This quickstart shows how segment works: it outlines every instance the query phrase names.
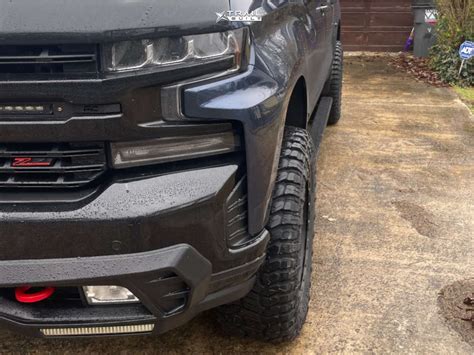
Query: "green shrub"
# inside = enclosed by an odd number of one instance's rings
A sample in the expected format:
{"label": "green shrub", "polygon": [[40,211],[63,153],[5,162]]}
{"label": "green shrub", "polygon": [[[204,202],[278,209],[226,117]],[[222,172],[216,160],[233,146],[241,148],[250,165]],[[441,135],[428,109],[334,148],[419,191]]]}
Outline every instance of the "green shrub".
{"label": "green shrub", "polygon": [[437,7],[439,14],[437,29],[437,42],[432,48],[430,54],[430,62],[431,66],[440,76],[442,80],[450,84],[456,84],[462,86],[474,86],[474,58],[466,62],[463,70],[459,76],[459,69],[461,65],[461,60],[459,56],[459,48],[462,43],[467,40],[474,41],[474,0],[437,0]]}

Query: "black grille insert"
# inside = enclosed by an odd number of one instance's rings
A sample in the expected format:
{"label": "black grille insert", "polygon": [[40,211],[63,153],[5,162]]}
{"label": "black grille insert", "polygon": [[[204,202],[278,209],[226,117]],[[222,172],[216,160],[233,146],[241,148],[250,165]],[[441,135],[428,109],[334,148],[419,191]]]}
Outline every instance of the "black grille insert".
{"label": "black grille insert", "polygon": [[0,144],[0,188],[75,188],[84,186],[99,178],[107,169],[104,143],[67,143],[63,144]]}
{"label": "black grille insert", "polygon": [[36,74],[91,73],[98,73],[97,49],[97,45],[62,45],[40,46],[16,46],[6,45],[0,47],[0,74]]}
{"label": "black grille insert", "polygon": [[242,178],[239,182],[227,200],[227,240],[229,248],[238,248],[244,246],[251,238],[248,232],[248,227],[247,192],[246,188],[247,186],[246,178]]}

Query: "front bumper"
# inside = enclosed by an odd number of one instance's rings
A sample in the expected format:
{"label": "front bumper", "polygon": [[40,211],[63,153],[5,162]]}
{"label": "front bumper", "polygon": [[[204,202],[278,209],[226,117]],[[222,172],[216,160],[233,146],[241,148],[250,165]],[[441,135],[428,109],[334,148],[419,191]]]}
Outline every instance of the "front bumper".
{"label": "front bumper", "polygon": [[[90,195],[82,196],[75,203],[55,201],[52,193],[48,194],[49,203],[9,203],[0,206],[0,261],[14,260],[47,259],[101,256],[113,254],[130,254],[156,250],[182,243],[192,246],[213,264],[213,272],[223,271],[254,259],[264,253],[264,246],[231,249],[228,244],[230,211],[229,199],[236,194],[236,187],[242,178],[238,163],[229,163],[228,165],[201,167],[173,172],[167,171],[152,171],[149,176],[138,178],[132,173],[130,177],[117,178],[102,189],[92,191]],[[243,208],[240,213],[244,224],[247,212]],[[247,242],[251,244],[257,236],[248,235]],[[245,193],[236,197],[245,201]]]}
{"label": "front bumper", "polygon": [[[42,337],[49,330],[60,329],[102,327],[117,327],[135,325],[153,324],[153,333],[157,334],[165,332],[186,322],[201,311],[242,298],[249,292],[253,285],[255,273],[263,261],[263,256],[236,268],[212,275],[212,264],[189,245],[182,244],[155,251],[135,254],[100,257],[17,261],[0,261],[0,286],[5,287],[13,287],[26,284],[59,286],[78,285],[120,285],[128,288],[141,299],[142,306],[113,306],[60,309],[45,309],[40,306],[21,305],[4,298],[0,298],[0,324],[6,328],[32,336]],[[208,292],[225,279],[232,280],[233,286],[214,292]],[[257,242],[265,243],[268,237],[264,232]]]}
{"label": "front bumper", "polygon": [[0,295],[0,325],[32,336],[42,336],[44,329],[113,326],[143,324],[154,324],[154,333],[164,332],[185,322],[203,310],[240,299],[248,293],[253,285],[255,276],[265,256],[268,234],[266,230],[255,236],[249,234],[246,242],[238,247],[229,247],[228,201],[242,182],[238,164],[227,164],[151,175],[140,178],[116,180],[107,187],[74,204],[4,205],[0,212],[0,290],[26,285],[31,286],[77,287],[89,285],[119,285],[129,289],[141,300],[141,305],[56,307],[43,307],[41,303],[26,306]]}

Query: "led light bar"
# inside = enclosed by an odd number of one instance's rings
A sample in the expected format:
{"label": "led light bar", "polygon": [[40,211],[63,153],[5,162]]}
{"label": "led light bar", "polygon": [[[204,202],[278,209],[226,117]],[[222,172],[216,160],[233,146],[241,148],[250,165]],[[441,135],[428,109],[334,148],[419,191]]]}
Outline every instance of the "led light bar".
{"label": "led light bar", "polygon": [[155,326],[154,324],[143,324],[141,325],[111,326],[97,327],[90,327],[68,328],[46,328],[40,329],[42,334],[49,337],[70,336],[104,335],[126,334],[135,333],[149,333],[153,331]]}
{"label": "led light bar", "polygon": [[31,104],[24,105],[14,104],[0,104],[0,114],[52,114],[52,109],[51,105]]}

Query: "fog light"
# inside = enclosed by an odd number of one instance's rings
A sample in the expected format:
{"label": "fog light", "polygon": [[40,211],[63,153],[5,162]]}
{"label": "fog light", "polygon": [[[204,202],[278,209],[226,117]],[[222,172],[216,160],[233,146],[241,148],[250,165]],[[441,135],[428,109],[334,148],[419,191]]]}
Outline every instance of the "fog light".
{"label": "fog light", "polygon": [[83,288],[87,301],[89,305],[119,304],[130,303],[136,303],[140,300],[130,291],[126,288],[118,286],[85,286]]}

